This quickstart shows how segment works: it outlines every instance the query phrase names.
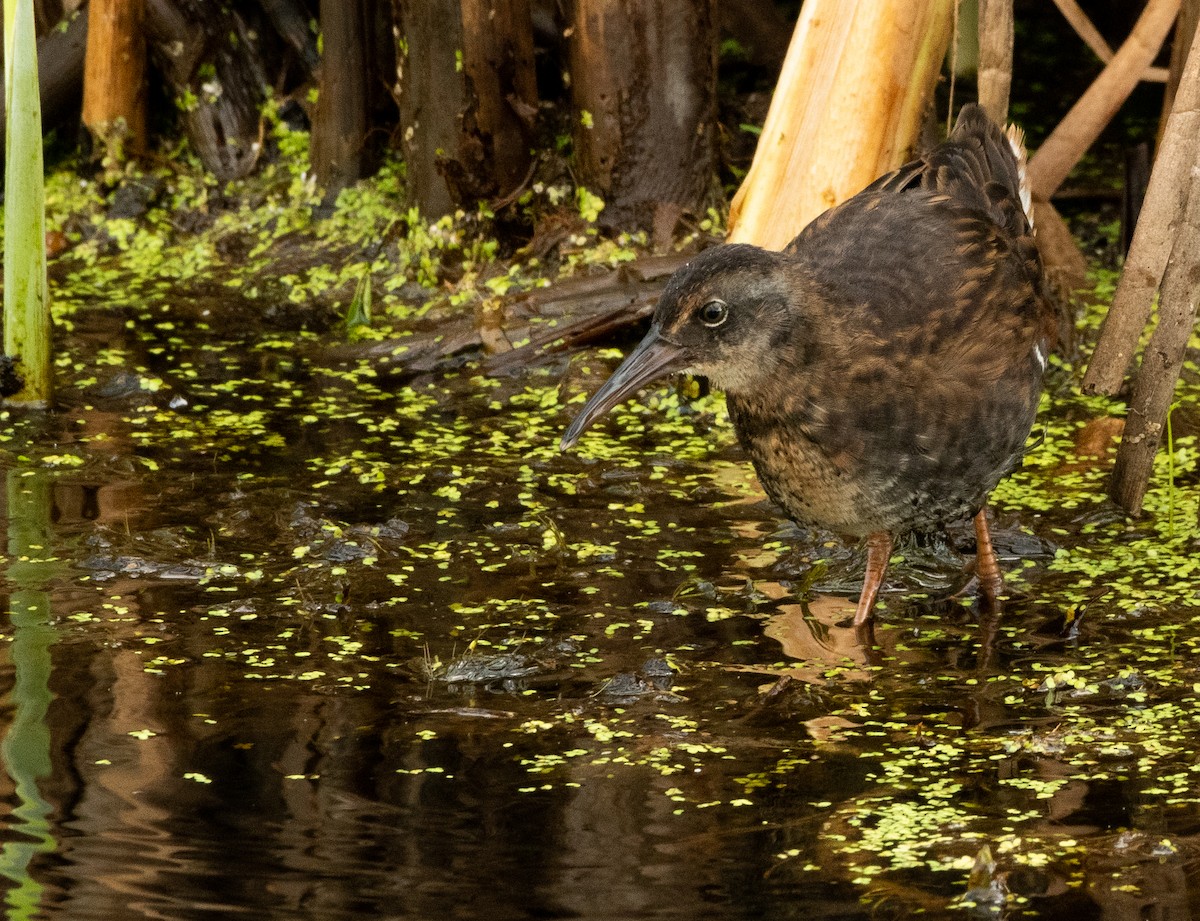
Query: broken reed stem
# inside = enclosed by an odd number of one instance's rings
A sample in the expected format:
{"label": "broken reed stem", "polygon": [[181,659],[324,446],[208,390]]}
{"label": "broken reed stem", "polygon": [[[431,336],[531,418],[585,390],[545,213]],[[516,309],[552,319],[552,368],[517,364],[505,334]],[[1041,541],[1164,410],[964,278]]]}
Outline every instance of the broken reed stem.
{"label": "broken reed stem", "polygon": [[[1120,388],[1152,311],[1153,298],[1165,271],[1187,201],[1188,175],[1200,160],[1200,53],[1190,53],[1182,74],[1174,104],[1154,166],[1128,255],[1110,307],[1102,325],[1098,341],[1082,383],[1083,392],[1113,394]],[[1200,31],[1199,26],[1191,44],[1196,49]]]}
{"label": "broken reed stem", "polygon": [[1034,197],[1048,200],[1130,94],[1157,53],[1176,18],[1182,0],[1149,0],[1129,36],[1105,68],[1053,131],[1028,164],[1028,176]]}
{"label": "broken reed stem", "polygon": [[1181,9],[1175,28],[1172,44],[1167,79],[1163,96],[1162,109],[1155,140],[1155,147],[1161,145],[1166,129],[1166,125],[1174,106],[1174,102],[1200,20],[1200,0],[1182,0]]}
{"label": "broken reed stem", "polygon": [[1197,178],[1200,167],[1195,166],[1189,171],[1187,198],[1184,219],[1174,243],[1163,281],[1158,323],[1145,350],[1130,403],[1127,421],[1118,451],[1110,488],[1110,497],[1131,516],[1140,512],[1183,362],[1187,343],[1194,325],[1200,289],[1200,183]]}
{"label": "broken reed stem", "polygon": [[1006,123],[1011,83],[1014,34],[1013,0],[980,0],[979,31],[979,66],[977,82],[979,103],[995,123],[1002,126]]}

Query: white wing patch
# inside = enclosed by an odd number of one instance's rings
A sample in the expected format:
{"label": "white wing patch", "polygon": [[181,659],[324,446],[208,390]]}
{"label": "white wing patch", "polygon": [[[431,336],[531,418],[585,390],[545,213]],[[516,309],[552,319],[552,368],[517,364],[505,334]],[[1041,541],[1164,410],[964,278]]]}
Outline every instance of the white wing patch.
{"label": "white wing patch", "polygon": [[[1017,162],[1020,198],[1022,206],[1031,230],[1034,225],[1031,191],[1026,169],[1027,161],[1023,130],[1015,124],[1010,124],[1006,131],[1006,136]],[[1044,368],[1044,358],[1042,362]]]}

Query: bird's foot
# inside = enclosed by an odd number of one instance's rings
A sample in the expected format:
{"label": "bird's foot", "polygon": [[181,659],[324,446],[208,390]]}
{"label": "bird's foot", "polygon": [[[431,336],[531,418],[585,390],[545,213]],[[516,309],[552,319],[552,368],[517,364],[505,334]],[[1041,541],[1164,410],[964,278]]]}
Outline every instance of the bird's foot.
{"label": "bird's foot", "polygon": [[1003,605],[1000,597],[1003,591],[1003,580],[987,583],[974,570],[974,564],[969,564],[973,570],[964,585],[945,598],[956,600],[971,597],[978,598],[980,606],[983,612],[989,614],[997,614],[1001,612]]}
{"label": "bird's foot", "polygon": [[855,622],[855,637],[858,644],[868,649],[876,647],[877,645],[874,629],[874,618],[870,617],[862,623]]}

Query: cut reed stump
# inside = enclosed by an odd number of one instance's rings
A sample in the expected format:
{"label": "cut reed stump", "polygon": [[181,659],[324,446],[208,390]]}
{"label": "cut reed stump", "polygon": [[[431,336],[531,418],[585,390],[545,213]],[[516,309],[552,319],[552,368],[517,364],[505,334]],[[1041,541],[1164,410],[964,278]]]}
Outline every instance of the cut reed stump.
{"label": "cut reed stump", "polygon": [[530,0],[392,0],[397,66],[396,95],[399,103],[401,149],[405,159],[408,200],[427,218],[435,218],[479,201],[505,200],[517,193],[530,175],[534,161],[531,152],[538,124],[538,97]]}
{"label": "cut reed stump", "polygon": [[146,145],[146,63],[145,0],[92,0],[89,10],[83,89],[82,122],[109,157],[118,163],[128,155],[144,152]]}
{"label": "cut reed stump", "polygon": [[878,176],[902,164],[915,150],[925,110],[931,99],[952,32],[954,4],[951,0],[809,0],[803,4],[751,167],[731,205],[729,242],[747,242],[774,249],[783,248],[812,218],[860,191]]}
{"label": "cut reed stump", "polygon": [[1195,176],[1200,168],[1200,52],[1188,55],[1124,269],[1082,385],[1086,393],[1117,393],[1151,315],[1154,295],[1161,285],[1159,320],[1138,370],[1125,431],[1110,486],[1110,495],[1130,515],[1140,511],[1194,319],[1200,274],[1200,194]]}
{"label": "cut reed stump", "polygon": [[667,248],[683,215],[701,216],[714,199],[713,177],[717,160],[717,33],[714,0],[660,0],[656,4],[632,0],[575,0],[568,43],[572,103],[575,109],[573,136],[577,176],[582,185],[602,196],[606,204],[600,222],[617,227],[637,226],[651,231],[657,248]]}

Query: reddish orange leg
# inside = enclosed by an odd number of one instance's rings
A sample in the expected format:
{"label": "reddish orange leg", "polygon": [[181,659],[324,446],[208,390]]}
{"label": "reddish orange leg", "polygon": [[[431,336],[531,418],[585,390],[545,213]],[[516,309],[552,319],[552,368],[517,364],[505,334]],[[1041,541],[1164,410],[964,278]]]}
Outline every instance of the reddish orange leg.
{"label": "reddish orange leg", "polygon": [[999,606],[999,596],[1003,589],[1003,580],[994,549],[987,521],[985,507],[978,512],[974,519],[977,548],[975,567],[976,574],[983,597],[990,610],[997,610]]}
{"label": "reddish orange leg", "polygon": [[867,536],[867,561],[862,592],[857,604],[854,621],[855,628],[860,632],[870,628],[873,623],[873,609],[886,572],[893,545],[891,534],[885,531],[878,531]]}

